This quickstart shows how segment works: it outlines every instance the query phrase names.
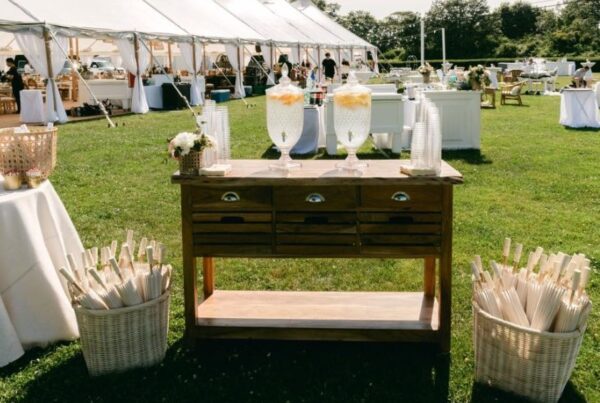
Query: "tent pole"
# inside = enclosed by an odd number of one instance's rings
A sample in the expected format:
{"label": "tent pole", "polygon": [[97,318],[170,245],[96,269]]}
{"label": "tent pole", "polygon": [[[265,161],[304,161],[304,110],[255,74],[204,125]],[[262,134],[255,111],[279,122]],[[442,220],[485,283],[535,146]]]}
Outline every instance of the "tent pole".
{"label": "tent pole", "polygon": [[[238,71],[237,73],[236,80],[237,81],[238,78],[242,78],[242,68],[243,70],[242,59],[241,54],[243,50],[241,43],[238,43],[237,51]],[[241,82],[236,82],[236,87],[237,86],[242,89],[243,94],[240,93],[240,95],[243,95],[241,99],[245,98],[245,91],[243,81]],[[234,91],[235,93],[235,88]]]}
{"label": "tent pole", "polygon": [[318,75],[319,83],[322,82],[322,75],[321,62],[322,58],[321,53],[321,47],[319,44],[317,47],[317,59]]}
{"label": "tent pole", "polygon": [[[152,60],[154,59],[153,54],[153,47],[154,47],[152,42],[150,39],[149,44],[150,55],[151,61],[151,66],[152,64]],[[152,71],[152,65],[151,67],[151,73]]]}
{"label": "tent pole", "polygon": [[83,84],[87,89],[93,98],[95,103],[98,104],[100,109],[103,113],[108,122],[110,127],[112,128],[116,127],[114,123],[110,118],[102,102],[100,102],[91,90],[87,83],[76,68],[72,60],[68,59],[67,52],[57,40],[53,33],[50,30],[49,33],[57,45],[58,48],[69,61],[73,70],[77,75]]}
{"label": "tent pole", "polygon": [[208,72],[209,69],[208,64],[208,60],[206,50],[206,43],[204,42],[202,43],[203,49],[203,65],[204,75],[206,76]]}
{"label": "tent pole", "polygon": [[171,42],[168,42],[168,67],[170,71],[171,74],[173,74],[172,57],[172,53]]}
{"label": "tent pole", "polygon": [[[46,57],[48,76],[53,98],[53,109],[56,113],[57,108],[56,93],[55,88],[54,73],[52,67],[52,62],[51,57],[52,53],[51,48],[51,37],[50,32],[47,26],[44,26],[43,33],[44,31],[44,37]],[[68,55],[66,55],[66,56],[68,60]]]}

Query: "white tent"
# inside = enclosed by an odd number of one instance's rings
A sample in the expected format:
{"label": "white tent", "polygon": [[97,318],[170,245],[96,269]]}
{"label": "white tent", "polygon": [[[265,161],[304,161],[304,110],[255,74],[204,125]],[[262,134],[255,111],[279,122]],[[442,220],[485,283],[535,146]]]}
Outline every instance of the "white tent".
{"label": "white tent", "polygon": [[372,49],[374,46],[351,32],[333,20],[319,9],[312,2],[304,0],[297,0],[291,4],[313,21],[342,40],[347,46],[356,47],[362,47]]}
{"label": "white tent", "polygon": [[349,45],[344,40],[333,33],[327,30],[317,23],[305,15],[285,0],[263,0],[263,3],[277,18],[281,18],[289,24],[287,25],[294,26],[310,38],[313,43],[332,45]]}
{"label": "white tent", "polygon": [[189,34],[211,41],[222,42],[236,42],[241,39],[245,41],[266,43],[269,39],[254,30],[219,5],[210,0],[196,1],[198,0],[178,0],[175,8],[173,0],[145,0],[145,2]]}
{"label": "white tent", "polygon": [[284,45],[303,43],[316,45],[310,37],[294,26],[291,26],[284,20],[275,15],[258,0],[215,0],[216,3],[220,5],[229,12],[264,37]]}

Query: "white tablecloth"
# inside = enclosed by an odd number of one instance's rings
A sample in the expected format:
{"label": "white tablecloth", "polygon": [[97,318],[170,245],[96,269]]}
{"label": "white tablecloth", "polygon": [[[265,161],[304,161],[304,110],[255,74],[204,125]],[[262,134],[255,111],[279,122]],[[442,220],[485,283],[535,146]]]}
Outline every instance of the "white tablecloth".
{"label": "white tablecloth", "polygon": [[325,139],[324,116],[323,106],[306,106],[304,109],[304,122],[303,131],[300,139],[297,144],[293,147],[291,153],[296,154],[307,154],[316,152],[318,148],[325,145]]}
{"label": "white tablecloth", "polygon": [[598,82],[595,86],[595,94],[596,92],[597,101],[600,107],[600,82]]}
{"label": "white tablecloth", "polygon": [[558,76],[572,76],[576,70],[576,66],[575,62],[570,62],[546,62],[547,69],[551,71],[557,68],[557,72]]}
{"label": "white tablecloth", "polygon": [[20,119],[22,123],[41,123],[45,122],[44,104],[41,90],[21,90],[20,92],[21,106]]}
{"label": "white tablecloth", "polygon": [[600,113],[598,110],[598,101],[596,95],[592,89],[564,89],[561,96],[560,120],[560,124],[574,128],[589,127],[596,128],[600,128]]}
{"label": "white tablecloth", "polygon": [[163,109],[163,95],[162,84],[157,85],[144,86],[147,101],[149,108],[154,109]]}
{"label": "white tablecloth", "polygon": [[0,175],[0,259],[0,367],[4,366],[20,357],[25,349],[35,346],[43,346],[59,340],[72,340],[78,338],[78,330],[74,313],[66,293],[66,287],[56,269],[67,264],[65,255],[72,252],[79,263],[83,248],[78,235],[62,203],[50,182],[46,181],[38,189],[7,192],[2,189],[3,179]]}

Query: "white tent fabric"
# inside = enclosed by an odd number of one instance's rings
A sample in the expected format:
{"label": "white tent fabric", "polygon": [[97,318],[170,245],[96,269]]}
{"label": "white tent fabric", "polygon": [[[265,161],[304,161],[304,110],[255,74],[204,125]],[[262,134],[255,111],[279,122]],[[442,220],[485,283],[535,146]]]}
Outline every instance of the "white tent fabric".
{"label": "white tent fabric", "polygon": [[[135,76],[135,80],[132,95],[131,111],[135,113],[147,113],[149,109],[142,80],[142,75],[149,66],[150,64],[150,56],[146,47],[142,45],[138,46],[138,56],[136,61],[136,53],[134,43],[128,39],[119,39],[117,42],[117,46],[121,54],[124,66],[127,71]],[[141,40],[138,38],[134,38],[134,40]]]}
{"label": "white tent fabric", "polygon": [[293,65],[299,64],[301,61],[299,57],[299,45],[294,45],[296,46],[291,46],[290,49],[288,56],[288,61]]}
{"label": "white tent fabric", "polygon": [[50,1],[36,0],[18,0],[18,4],[31,13],[37,19],[48,24],[75,29],[90,30],[96,33],[127,32],[141,32],[154,35],[171,37],[178,36],[185,36],[186,32],[147,5],[141,0],[104,0],[96,5],[84,1],[66,0],[54,0]]}
{"label": "white tent fabric", "polygon": [[265,43],[267,39],[234,16],[212,0],[204,0],[200,1],[190,0],[179,0],[175,3],[171,0],[146,0],[144,1],[171,21],[175,21],[177,25],[190,34],[200,37],[213,39],[220,39],[225,42],[231,41],[237,43],[239,38],[249,41]]}
{"label": "white tent fabric", "polygon": [[265,63],[268,67],[269,71],[268,78],[268,83],[271,84],[275,84],[275,77],[273,69],[274,64],[274,60],[273,60],[275,52],[275,50],[273,46],[269,46],[265,48],[263,48],[263,55],[265,62]]}
{"label": "white tent fabric", "polygon": [[333,45],[344,45],[345,43],[340,37],[329,31],[305,15],[299,10],[291,5],[287,0],[262,0],[262,3],[278,17],[282,19],[288,23],[288,25],[295,27],[311,39],[313,43]]}
{"label": "white tent fabric", "polygon": [[234,98],[245,98],[245,91],[243,85],[243,74],[240,65],[239,61],[243,59],[243,48],[244,47],[232,44],[226,44],[226,52],[229,60],[234,70],[236,70],[236,80],[234,88]]}
{"label": "white tent fabric", "polygon": [[19,8],[7,0],[0,0],[0,10],[3,10],[0,14],[0,22],[4,22],[13,23],[17,22],[26,23],[32,23],[37,21],[32,18]]}
{"label": "white tent fabric", "polygon": [[203,57],[202,46],[200,43],[181,43],[178,45],[180,50],[187,70],[192,73],[192,77],[190,93],[190,104],[194,106],[203,105],[203,98],[198,77],[198,73],[201,69],[201,61]]}
{"label": "white tent fabric", "polygon": [[282,43],[287,43],[291,44],[300,42],[305,43],[314,43],[311,39],[302,32],[294,27],[289,25],[285,20],[275,15],[263,4],[257,0],[215,0],[216,3],[220,5],[231,14],[235,16],[264,37]]}
{"label": "white tent fabric", "polygon": [[297,0],[291,4],[302,12],[306,16],[323,27],[325,29],[342,39],[343,43],[354,46],[359,46],[372,48],[372,45],[345,28],[330,18],[309,1]]}
{"label": "white tent fabric", "polygon": [[[63,123],[67,121],[67,117],[55,79],[63,67],[66,58],[59,48],[60,45],[65,50],[67,46],[67,38],[59,36],[56,37],[56,41],[50,42],[51,50],[51,55],[50,66],[48,66],[48,61],[46,54],[45,40],[34,33],[22,32],[17,32],[15,36],[16,41],[32,66],[43,78],[48,79],[46,90],[46,122],[59,122]],[[50,69],[52,72],[51,76],[49,73]]]}

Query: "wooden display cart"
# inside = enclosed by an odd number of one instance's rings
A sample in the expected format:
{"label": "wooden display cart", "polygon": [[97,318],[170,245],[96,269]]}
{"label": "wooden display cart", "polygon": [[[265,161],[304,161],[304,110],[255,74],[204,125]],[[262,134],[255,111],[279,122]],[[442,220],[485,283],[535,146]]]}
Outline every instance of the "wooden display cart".
{"label": "wooden display cart", "polygon": [[[282,178],[269,170],[270,160],[234,160],[231,173],[224,177],[187,177],[174,174],[172,182],[181,186],[186,335],[190,338],[236,338],[416,342],[437,343],[442,352],[449,352],[450,345],[453,185],[462,183],[462,175],[444,162],[440,177],[408,177],[400,173],[400,160],[371,161],[361,176],[348,176],[335,169],[336,161],[302,161],[303,167]],[[424,288],[422,292],[320,292],[228,291],[215,289],[215,257],[286,258],[328,257],[357,258],[424,258]],[[203,280],[203,296],[197,297],[197,257],[202,258]],[[436,294],[436,277],[440,281]]]}

